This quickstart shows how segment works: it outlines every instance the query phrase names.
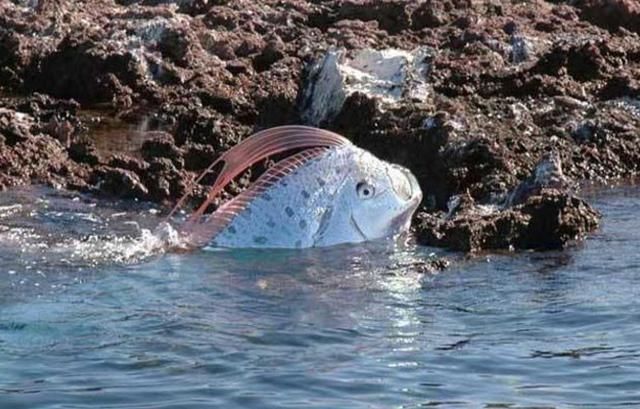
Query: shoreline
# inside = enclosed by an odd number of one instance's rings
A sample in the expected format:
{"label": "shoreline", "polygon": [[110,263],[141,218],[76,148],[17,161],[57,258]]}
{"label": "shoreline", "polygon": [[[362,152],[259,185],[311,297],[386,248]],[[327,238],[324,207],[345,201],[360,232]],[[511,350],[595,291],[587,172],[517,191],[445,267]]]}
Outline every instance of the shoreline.
{"label": "shoreline", "polygon": [[[490,3],[469,1],[409,3],[400,1],[330,1],[319,5],[306,2],[181,2],[97,0],[90,9],[70,1],[41,1],[31,8],[9,1],[0,5],[0,152],[0,188],[38,182],[84,192],[170,204],[176,201],[192,178],[222,152],[260,128],[310,121],[339,133],[383,159],[409,167],[417,175],[425,195],[420,215],[414,225],[426,244],[467,251],[510,248],[561,248],[596,228],[599,216],[585,201],[574,197],[573,185],[639,176],[640,164],[640,28],[633,25],[640,12],[621,0],[586,0],[571,4],[536,1],[532,4]],[[561,182],[532,177],[541,160],[549,152],[558,153]],[[318,94],[330,97],[331,111],[310,110]],[[385,64],[403,74],[402,78],[368,68],[371,62]],[[550,218],[557,224],[532,231],[529,227]],[[499,206],[492,215],[479,212],[487,206]],[[334,60],[327,59],[332,49],[343,50]],[[465,204],[452,213],[452,199]],[[330,78],[332,88],[316,78]],[[195,196],[201,198],[206,187],[202,186]],[[321,68],[333,69],[331,78]]]}

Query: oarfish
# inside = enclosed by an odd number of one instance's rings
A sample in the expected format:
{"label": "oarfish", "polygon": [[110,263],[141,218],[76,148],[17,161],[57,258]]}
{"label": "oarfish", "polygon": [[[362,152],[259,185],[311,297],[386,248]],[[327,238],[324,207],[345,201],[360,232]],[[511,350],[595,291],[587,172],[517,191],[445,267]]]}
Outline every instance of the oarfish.
{"label": "oarfish", "polygon": [[[302,126],[283,126],[258,132],[227,151],[206,170],[196,182],[220,163],[224,165],[204,202],[189,218],[181,229],[190,244],[201,247],[266,248],[304,248],[361,242],[394,236],[407,230],[413,214],[422,198],[422,192],[414,175],[406,168],[383,161],[338,134],[321,129]],[[283,159],[269,168],[248,188],[210,214],[205,214],[206,209],[231,181],[251,166],[276,154],[301,148],[305,149]],[[180,207],[188,192],[173,211]]]}

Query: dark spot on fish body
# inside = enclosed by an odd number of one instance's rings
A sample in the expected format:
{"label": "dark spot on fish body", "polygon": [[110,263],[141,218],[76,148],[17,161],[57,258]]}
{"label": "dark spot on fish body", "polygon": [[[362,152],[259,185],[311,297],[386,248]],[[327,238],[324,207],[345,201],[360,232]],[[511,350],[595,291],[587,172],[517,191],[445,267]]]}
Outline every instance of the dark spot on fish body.
{"label": "dark spot on fish body", "polygon": [[301,190],[303,191],[301,193],[304,198],[307,199],[310,197],[310,193],[305,190]]}
{"label": "dark spot on fish body", "polygon": [[328,207],[323,209],[321,214],[319,218],[319,226],[317,230],[314,235],[314,243],[321,239],[324,234],[328,228],[332,213],[333,210],[332,207]]}
{"label": "dark spot on fish body", "polygon": [[317,178],[317,183],[318,181],[319,186],[323,187],[326,183],[326,181],[325,180],[321,178]]}
{"label": "dark spot on fish body", "polygon": [[272,199],[272,195],[271,197],[268,193],[264,193],[263,192],[262,197],[265,201],[271,201]]}
{"label": "dark spot on fish body", "polygon": [[227,229],[227,231],[231,234],[236,234],[237,231],[236,230],[234,226],[229,226]]}
{"label": "dark spot on fish body", "polygon": [[254,236],[253,239],[254,243],[257,244],[262,244],[260,245],[266,244],[268,240],[267,237],[263,236]]}
{"label": "dark spot on fish body", "polygon": [[285,213],[286,213],[288,217],[293,217],[295,213],[291,207],[287,206],[286,208],[285,206]]}
{"label": "dark spot on fish body", "polygon": [[307,222],[305,220],[301,220],[300,219],[299,224],[300,229],[305,229],[307,226]]}
{"label": "dark spot on fish body", "polygon": [[266,225],[271,228],[274,228],[276,225],[276,223],[272,220],[271,219],[267,221]]}

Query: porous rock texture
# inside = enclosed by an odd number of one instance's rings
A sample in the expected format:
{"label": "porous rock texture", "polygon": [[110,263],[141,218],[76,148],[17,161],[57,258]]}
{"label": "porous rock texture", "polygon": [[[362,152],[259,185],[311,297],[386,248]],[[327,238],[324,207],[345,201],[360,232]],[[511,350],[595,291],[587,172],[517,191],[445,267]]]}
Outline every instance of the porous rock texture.
{"label": "porous rock texture", "polygon": [[[566,187],[543,188],[514,202],[515,188],[528,178],[538,161],[549,152],[556,152],[568,181],[600,181],[637,175],[640,169],[640,45],[639,8],[634,0],[527,1],[473,0],[331,0],[322,2],[299,0],[0,0],[0,187],[29,183],[43,183],[95,193],[172,203],[184,192],[189,182],[219,154],[256,130],[283,124],[316,123],[340,133],[384,159],[406,165],[418,176],[425,198],[415,227],[421,242],[467,250],[516,247],[539,248],[558,247],[596,227],[598,216]],[[355,69],[341,79],[373,79],[374,86],[346,86],[335,109],[320,118],[308,113],[319,66],[333,57],[335,65]],[[453,197],[462,197],[475,208],[495,206],[493,213],[468,212],[469,229],[451,220],[439,221]],[[399,77],[364,66],[386,56],[398,57]],[[542,215],[556,215],[554,224],[537,225]],[[196,197],[206,189],[200,185]]]}

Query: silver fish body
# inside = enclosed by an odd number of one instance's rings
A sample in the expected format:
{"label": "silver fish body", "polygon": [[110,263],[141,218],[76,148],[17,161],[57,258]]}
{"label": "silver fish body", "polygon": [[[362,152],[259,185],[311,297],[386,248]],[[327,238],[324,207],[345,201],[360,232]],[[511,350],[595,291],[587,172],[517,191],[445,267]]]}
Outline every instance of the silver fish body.
{"label": "silver fish body", "polygon": [[[232,216],[224,227],[212,238],[207,247],[258,248],[307,248],[359,242],[393,236],[407,230],[412,216],[423,196],[414,176],[407,169],[382,161],[368,152],[353,145],[349,144],[328,149],[297,162],[298,166],[285,169],[276,182],[257,192],[252,192],[250,186],[244,205],[239,207],[232,202],[219,208]],[[256,183],[260,186],[260,178]]]}

